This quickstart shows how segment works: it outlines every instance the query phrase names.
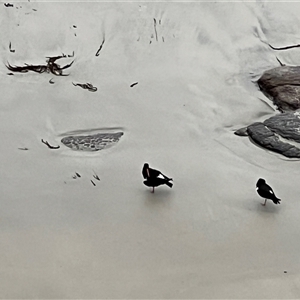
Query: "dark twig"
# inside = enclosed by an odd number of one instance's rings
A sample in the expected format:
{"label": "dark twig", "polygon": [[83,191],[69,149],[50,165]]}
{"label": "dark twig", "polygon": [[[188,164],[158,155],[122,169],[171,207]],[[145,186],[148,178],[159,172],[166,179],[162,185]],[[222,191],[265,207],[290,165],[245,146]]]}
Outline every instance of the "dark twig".
{"label": "dark twig", "polygon": [[96,185],[93,181],[92,179],[91,182],[95,187]]}
{"label": "dark twig", "polygon": [[78,175],[76,176],[80,178],[81,176],[79,173],[75,172],[75,174]]}
{"label": "dark twig", "polygon": [[103,38],[103,40],[100,46],[95,55],[95,56],[99,56],[99,54],[102,48],[105,41],[105,38]]}
{"label": "dark twig", "polygon": [[13,4],[8,3],[4,3],[4,6],[7,7],[13,7]]}
{"label": "dark twig", "polygon": [[130,87],[132,87],[138,84],[138,82],[135,82],[131,84]]}
{"label": "dark twig", "polygon": [[14,53],[15,51],[15,50],[11,48],[11,41],[9,44],[9,48],[10,52]]}
{"label": "dark twig", "polygon": [[285,64],[284,64],[276,57],[277,60],[281,66],[285,66]]}
{"label": "dark twig", "polygon": [[42,143],[43,143],[49,147],[51,149],[58,149],[61,147],[59,146],[52,146],[47,142],[49,141],[43,141],[45,140],[41,139]]}
{"label": "dark twig", "polygon": [[26,147],[22,148],[17,148],[20,150],[30,150]]}
{"label": "dark twig", "polygon": [[300,44],[294,45],[283,47],[278,48],[276,47],[271,46],[273,45],[268,44],[271,49],[276,50],[286,50],[294,48],[300,47]]}
{"label": "dark twig", "polygon": [[156,39],[156,41],[158,41],[158,37],[156,27],[156,20],[154,17],[154,27]]}
{"label": "dark twig", "polygon": [[100,178],[99,177],[95,172],[93,169],[94,175],[93,176],[96,180],[100,181]]}

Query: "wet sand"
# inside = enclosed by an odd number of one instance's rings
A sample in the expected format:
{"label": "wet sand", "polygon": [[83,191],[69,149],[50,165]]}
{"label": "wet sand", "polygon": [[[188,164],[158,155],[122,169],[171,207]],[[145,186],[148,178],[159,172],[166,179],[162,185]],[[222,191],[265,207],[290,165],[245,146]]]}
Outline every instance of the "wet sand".
{"label": "wet sand", "polygon": [[[299,259],[300,246],[298,231],[300,204],[298,200],[299,162],[289,160],[255,146],[248,139],[234,135],[234,130],[276,114],[273,105],[258,89],[254,82],[265,70],[278,66],[277,56],[284,64],[297,65],[300,60],[300,51],[274,51],[267,44],[277,47],[299,43],[300,3],[243,3],[239,2],[165,3],[130,2],[126,3],[75,3],[21,2],[11,7],[1,6],[0,15],[2,34],[0,51],[2,64],[0,70],[2,94],[0,104],[1,141],[0,204],[0,298],[92,298],[127,299],[164,298],[193,299],[198,298],[249,299],[300,298]],[[97,132],[102,131],[124,131],[123,137],[112,147],[94,152],[74,151],[61,143],[62,136],[69,132]],[[68,76],[32,72],[10,75],[5,65],[43,64],[46,57],[71,54],[75,55],[56,62],[62,65],[75,61],[65,72]],[[174,179],[174,188],[158,187],[153,195],[143,184],[141,170],[145,161]],[[264,207],[254,188],[258,177],[265,178],[282,202],[277,206],[270,202]],[[92,93],[73,84],[78,83],[91,83],[98,90]],[[59,149],[49,149],[40,139],[52,145],[61,145]]]}

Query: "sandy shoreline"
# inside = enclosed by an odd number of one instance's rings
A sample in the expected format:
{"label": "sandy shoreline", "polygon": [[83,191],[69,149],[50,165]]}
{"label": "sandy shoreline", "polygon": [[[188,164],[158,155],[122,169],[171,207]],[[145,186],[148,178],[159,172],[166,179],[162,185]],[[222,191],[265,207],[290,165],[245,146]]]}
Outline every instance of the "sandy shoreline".
{"label": "sandy shoreline", "polygon": [[[276,56],[286,64],[297,65],[300,59],[298,50],[275,53],[265,42],[279,46],[298,43],[300,3],[161,3],[134,2],[130,3],[62,3],[20,2],[11,7],[0,6],[0,17],[3,30],[0,49],[2,65],[0,69],[2,97],[0,103],[1,138],[0,219],[0,298],[63,298],[156,299],[163,298],[194,299],[198,298],[251,299],[298,298],[300,294],[299,278],[298,199],[298,163],[258,148],[247,139],[232,134],[235,130],[278,113],[253,82],[265,70],[279,65]],[[73,151],[60,143],[62,136],[69,132],[89,132],[108,128],[121,128],[124,135],[113,147],[93,153]],[[30,72],[8,76],[5,64],[19,65],[45,63],[45,57],[74,53],[74,64],[65,72],[71,74],[65,77]],[[174,178],[174,188],[159,187],[153,195],[142,183],[141,168],[145,162]],[[266,178],[282,201],[280,207],[269,203],[263,208],[254,187],[258,177]],[[93,93],[75,86],[71,82],[91,83],[98,88]],[[60,146],[59,150],[50,150],[41,140]],[[96,173],[100,179],[95,186],[90,182]],[[104,39],[102,50],[95,55]],[[73,179],[77,171],[82,177]],[[15,52],[9,50],[10,43]]]}

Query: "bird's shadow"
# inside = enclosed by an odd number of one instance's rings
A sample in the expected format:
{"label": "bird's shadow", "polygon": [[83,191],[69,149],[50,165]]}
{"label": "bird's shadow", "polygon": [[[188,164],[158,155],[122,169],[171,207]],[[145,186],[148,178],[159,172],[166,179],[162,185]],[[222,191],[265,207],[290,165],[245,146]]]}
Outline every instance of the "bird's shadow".
{"label": "bird's shadow", "polygon": [[148,204],[155,205],[156,203],[160,203],[161,204],[165,202],[170,200],[171,195],[171,191],[166,189],[160,188],[162,189],[158,189],[153,193],[152,194],[151,189],[145,191],[144,194],[144,199]]}
{"label": "bird's shadow", "polygon": [[276,206],[279,206],[275,204],[271,201],[267,201],[266,205],[265,206],[261,205],[264,203],[257,203],[256,208],[257,206],[257,211],[264,213],[278,213],[278,207]]}
{"label": "bird's shadow", "polygon": [[265,206],[261,205],[265,202],[257,202],[254,206],[254,210],[255,210],[261,213],[277,213],[279,212],[278,205],[274,204],[271,200],[268,200]]}
{"label": "bird's shadow", "polygon": [[258,212],[264,214],[272,213],[274,214],[279,213],[280,208],[279,205],[274,204],[271,200],[268,200],[265,206],[261,205],[264,203],[264,200],[261,201],[253,200],[253,198],[252,198],[247,201],[244,202],[244,208],[251,211]]}

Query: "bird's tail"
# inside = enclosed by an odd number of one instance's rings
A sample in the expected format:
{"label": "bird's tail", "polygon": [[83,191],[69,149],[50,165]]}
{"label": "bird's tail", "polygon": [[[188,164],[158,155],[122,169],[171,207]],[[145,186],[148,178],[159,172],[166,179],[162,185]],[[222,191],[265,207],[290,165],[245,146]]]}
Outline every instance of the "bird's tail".
{"label": "bird's tail", "polygon": [[167,181],[164,183],[171,188],[172,188],[173,184],[171,182]]}
{"label": "bird's tail", "polygon": [[160,176],[161,174],[164,178],[165,179],[168,181],[173,181],[173,179],[168,177],[162,173],[160,171]]}
{"label": "bird's tail", "polygon": [[280,204],[281,199],[277,198],[274,198],[273,201],[275,204]]}

